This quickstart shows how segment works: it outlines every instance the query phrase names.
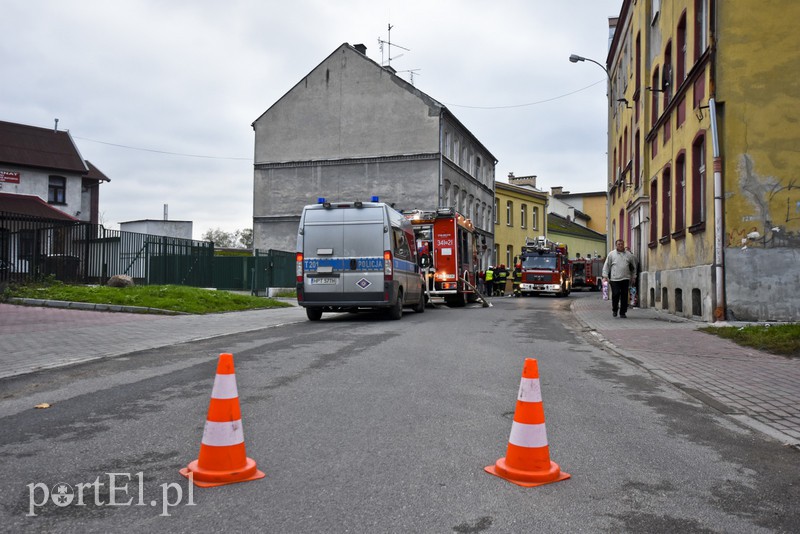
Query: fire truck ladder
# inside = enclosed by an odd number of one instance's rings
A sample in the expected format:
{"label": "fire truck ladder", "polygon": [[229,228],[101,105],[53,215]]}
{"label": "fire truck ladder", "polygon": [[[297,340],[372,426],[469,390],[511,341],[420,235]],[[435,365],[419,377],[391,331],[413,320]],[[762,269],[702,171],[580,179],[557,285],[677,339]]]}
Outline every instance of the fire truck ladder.
{"label": "fire truck ladder", "polygon": [[484,308],[493,307],[491,303],[487,301],[485,297],[478,291],[476,287],[471,284],[465,277],[461,279],[470,289],[474,291],[475,295],[480,299]]}

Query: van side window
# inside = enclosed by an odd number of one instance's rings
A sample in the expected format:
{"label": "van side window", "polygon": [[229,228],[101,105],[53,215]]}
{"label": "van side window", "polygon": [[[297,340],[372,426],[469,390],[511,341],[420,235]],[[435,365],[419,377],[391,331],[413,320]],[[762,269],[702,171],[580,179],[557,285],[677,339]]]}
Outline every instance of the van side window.
{"label": "van side window", "polygon": [[394,242],[394,249],[393,253],[395,257],[402,259],[408,260],[412,259],[409,245],[404,233],[401,229],[393,228]]}

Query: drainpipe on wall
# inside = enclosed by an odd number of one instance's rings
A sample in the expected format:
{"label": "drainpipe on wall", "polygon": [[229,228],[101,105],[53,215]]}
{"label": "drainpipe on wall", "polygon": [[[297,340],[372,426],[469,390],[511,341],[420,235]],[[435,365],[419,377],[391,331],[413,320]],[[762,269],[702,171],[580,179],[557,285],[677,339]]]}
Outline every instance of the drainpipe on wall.
{"label": "drainpipe on wall", "polygon": [[438,195],[438,200],[437,207],[443,207],[443,154],[444,150],[443,141],[443,132],[444,112],[444,108],[440,109],[439,134],[439,146],[440,150],[439,161],[439,172]]}
{"label": "drainpipe on wall", "polygon": [[717,123],[716,103],[714,98],[709,98],[709,105],[713,150],[714,196],[715,251],[714,256],[715,280],[715,297],[716,305],[713,316],[715,321],[724,320],[726,315],[724,284],[724,239],[723,209],[722,159],[720,155],[719,142],[719,135]]}

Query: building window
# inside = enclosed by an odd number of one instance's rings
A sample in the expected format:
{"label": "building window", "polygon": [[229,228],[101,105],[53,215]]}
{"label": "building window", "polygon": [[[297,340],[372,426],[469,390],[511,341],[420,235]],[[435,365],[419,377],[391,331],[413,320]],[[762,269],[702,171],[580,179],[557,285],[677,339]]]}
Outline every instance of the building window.
{"label": "building window", "polygon": [[694,61],[697,62],[705,51],[708,45],[708,4],[707,0],[695,0],[695,5],[694,48]]}
{"label": "building window", "polygon": [[513,247],[512,245],[508,245],[506,251],[506,262],[505,264],[508,268],[512,268],[513,264],[513,259],[514,255],[513,251]]}
{"label": "building window", "polygon": [[685,212],[686,206],[685,183],[685,154],[681,152],[676,159],[675,176],[675,232],[679,232],[685,229]]}
{"label": "building window", "polygon": [[629,242],[629,240],[626,240],[625,232],[626,234],[625,214],[623,209],[620,209],[619,216],[619,235],[618,239],[620,239],[624,241]]}
{"label": "building window", "polygon": [[495,225],[499,223],[498,216],[499,218],[499,202],[497,198],[495,198],[494,201],[494,217],[493,221]]}
{"label": "building window", "polygon": [[48,202],[52,204],[66,204],[65,200],[66,178],[59,176],[49,176]]}
{"label": "building window", "polygon": [[677,40],[676,63],[676,75],[675,80],[676,86],[680,86],[685,79],[687,74],[686,61],[687,52],[686,31],[686,15],[684,11],[677,26]]}
{"label": "building window", "polygon": [[[635,45],[635,93],[639,94],[641,83],[641,34],[637,33]],[[638,111],[638,105],[637,108]]]}
{"label": "building window", "polygon": [[476,156],[475,161],[475,178],[480,181],[483,182],[482,166],[481,156]]}
{"label": "building window", "polygon": [[528,208],[527,204],[522,204],[521,206],[520,221],[520,227],[522,228],[526,228],[527,226],[527,208]]}
{"label": "building window", "polygon": [[640,168],[641,162],[640,135],[640,131],[637,129],[635,136],[634,157],[634,175],[633,179],[634,185],[634,189],[637,190],[640,186]]}
{"label": "building window", "polygon": [[511,201],[507,201],[506,210],[506,216],[507,220],[506,222],[507,226],[512,226],[513,224],[513,202]]}
{"label": "building window", "polygon": [[451,143],[451,136],[449,131],[445,131],[444,136],[444,145],[442,149],[442,153],[448,158],[452,158]]}
{"label": "building window", "polygon": [[532,217],[531,226],[532,230],[538,230],[538,207],[533,207],[532,210]]}
{"label": "building window", "polygon": [[655,90],[659,89],[659,79],[660,81],[659,70],[657,66],[653,74],[652,78],[651,93],[651,128],[655,126],[658,118],[658,94]]}
{"label": "building window", "polygon": [[672,56],[672,43],[670,40],[665,47],[664,62],[662,76],[663,102],[664,102],[663,107],[666,112],[667,108],[672,96],[673,77]]}
{"label": "building window", "polygon": [[692,184],[691,188],[692,206],[692,225],[698,225],[704,222],[706,218],[706,209],[705,205],[706,189],[706,173],[705,140],[704,136],[700,136],[694,143],[692,149]]}
{"label": "building window", "polygon": [[657,225],[658,203],[658,187],[657,180],[651,180],[650,193],[650,199],[651,203],[650,208],[650,242],[655,243],[657,239]]}
{"label": "building window", "polygon": [[661,237],[667,237],[670,233],[671,223],[670,219],[671,197],[671,172],[669,168],[666,168],[662,176],[662,191],[661,197],[662,201],[661,210],[662,219],[661,224]]}
{"label": "building window", "polygon": [[454,145],[453,158],[451,158],[457,166],[458,165],[460,164],[460,142],[458,138],[457,138],[455,139],[454,140]]}

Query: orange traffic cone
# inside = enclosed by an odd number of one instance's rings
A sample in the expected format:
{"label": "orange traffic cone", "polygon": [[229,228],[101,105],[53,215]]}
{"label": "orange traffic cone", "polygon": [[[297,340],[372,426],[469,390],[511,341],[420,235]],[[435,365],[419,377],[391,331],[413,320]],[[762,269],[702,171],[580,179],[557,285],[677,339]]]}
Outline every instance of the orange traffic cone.
{"label": "orange traffic cone", "polygon": [[561,471],[560,467],[550,460],[549,449],[546,433],[544,411],[542,402],[537,360],[529,358],[525,360],[512,427],[509,439],[506,457],[501,458],[493,465],[485,467],[485,471],[520,486],[531,487],[568,479],[570,475]]}
{"label": "orange traffic cone", "polygon": [[201,487],[210,487],[264,478],[265,474],[257,469],[255,461],[246,456],[240,409],[232,354],[220,354],[206,422],[201,443],[198,459],[190,463],[187,467],[180,470],[180,474],[193,480],[194,484]]}

